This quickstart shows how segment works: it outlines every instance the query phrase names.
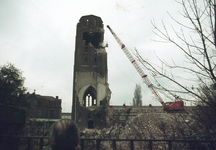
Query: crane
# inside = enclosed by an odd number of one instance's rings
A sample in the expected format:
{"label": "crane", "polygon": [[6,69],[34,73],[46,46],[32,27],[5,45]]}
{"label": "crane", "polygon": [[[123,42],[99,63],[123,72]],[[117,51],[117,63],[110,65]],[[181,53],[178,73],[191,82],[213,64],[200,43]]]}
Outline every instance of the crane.
{"label": "crane", "polygon": [[133,65],[134,67],[141,77],[143,81],[148,87],[152,92],[160,103],[161,103],[164,108],[164,110],[169,111],[175,111],[184,110],[184,103],[183,101],[167,102],[165,103],[157,91],[154,87],[150,80],[149,80],[147,76],[144,72],[143,70],[130,52],[125,45],[118,37],[115,33],[110,27],[108,24],[107,27],[110,31],[113,36],[129,60]]}

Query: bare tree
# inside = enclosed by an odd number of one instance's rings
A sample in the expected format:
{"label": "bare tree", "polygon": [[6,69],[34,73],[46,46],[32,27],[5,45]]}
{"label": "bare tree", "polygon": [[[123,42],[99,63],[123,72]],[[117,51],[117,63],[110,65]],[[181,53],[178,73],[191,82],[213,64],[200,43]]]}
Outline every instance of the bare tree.
{"label": "bare tree", "polygon": [[[162,41],[171,43],[175,45],[183,54],[182,61],[184,61],[184,65],[180,64],[180,65],[173,60],[172,63],[168,63],[159,58],[158,58],[162,64],[161,67],[156,66],[149,62],[143,59],[141,55],[136,51],[135,53],[137,57],[136,57],[145,69],[149,70],[153,75],[154,73],[154,78],[158,86],[154,88],[156,88],[161,92],[170,94],[175,97],[180,97],[180,100],[191,101],[195,101],[199,102],[198,116],[197,117],[198,121],[203,123],[203,125],[208,133],[215,135],[216,125],[216,96],[215,92],[216,82],[215,70],[216,64],[215,49],[216,45],[215,41],[216,37],[215,26],[215,6],[211,0],[205,0],[201,1],[193,0],[182,0],[177,2],[182,6],[183,10],[181,14],[189,23],[184,24],[172,17],[172,13],[168,15],[179,25],[180,31],[175,27],[168,28],[162,21],[162,30],[157,26],[153,20],[152,24],[154,28],[154,33],[160,37]],[[165,85],[162,81],[166,81],[170,83]],[[173,32],[174,33],[174,37],[171,36]],[[178,73],[181,71],[182,75]]]}

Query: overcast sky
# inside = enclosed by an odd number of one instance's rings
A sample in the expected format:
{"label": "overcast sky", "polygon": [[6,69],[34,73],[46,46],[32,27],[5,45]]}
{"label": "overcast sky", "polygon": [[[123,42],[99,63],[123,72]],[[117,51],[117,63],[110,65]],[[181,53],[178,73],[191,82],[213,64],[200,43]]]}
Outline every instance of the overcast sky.
{"label": "overcast sky", "polygon": [[172,20],[169,16],[167,12],[176,18],[181,19],[178,11],[182,10],[181,6],[174,0],[91,0],[81,0],[77,1],[67,0],[0,0],[0,66],[9,62],[13,64],[18,68],[22,70],[25,78],[25,86],[31,94],[35,89],[37,94],[51,96],[58,96],[62,101],[62,108],[63,112],[71,112],[72,96],[72,87],[76,28],[79,19],[83,16],[92,14],[98,16],[103,20],[105,32],[104,39],[104,43],[108,43],[109,47],[106,50],[108,54],[108,82],[112,92],[110,105],[120,105],[124,104],[131,105],[136,84],[140,83],[142,87],[143,105],[160,105],[151,92],[142,81],[138,74],[124,54],[111,34],[106,27],[108,24],[112,28],[122,41],[124,41],[128,48],[132,48],[136,47],[144,58],[150,62],[154,63],[158,63],[155,54],[164,59],[178,59],[178,55],[174,54],[180,54],[172,44],[159,43],[152,41],[160,39],[152,32],[153,28],[151,24],[151,20],[155,21],[158,27],[162,28],[161,20],[171,29]]}

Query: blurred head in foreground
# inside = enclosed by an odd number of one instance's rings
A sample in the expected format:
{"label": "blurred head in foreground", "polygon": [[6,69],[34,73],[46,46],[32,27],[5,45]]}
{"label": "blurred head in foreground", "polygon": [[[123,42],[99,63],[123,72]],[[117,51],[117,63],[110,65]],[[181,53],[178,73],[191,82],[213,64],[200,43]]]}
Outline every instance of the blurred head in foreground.
{"label": "blurred head in foreground", "polygon": [[64,119],[54,123],[51,127],[50,142],[52,149],[53,150],[72,150],[76,149],[77,146],[79,142],[79,133],[77,125],[71,120],[67,119]]}

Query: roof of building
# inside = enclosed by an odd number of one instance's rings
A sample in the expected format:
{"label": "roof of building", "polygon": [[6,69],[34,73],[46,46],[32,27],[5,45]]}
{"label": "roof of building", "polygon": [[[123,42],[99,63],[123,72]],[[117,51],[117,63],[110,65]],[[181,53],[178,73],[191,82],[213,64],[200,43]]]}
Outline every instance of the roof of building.
{"label": "roof of building", "polygon": [[59,97],[57,95],[56,98],[51,96],[44,96],[37,94],[34,93],[30,94],[28,92],[25,96],[27,97],[25,98],[34,97],[38,99],[42,99],[53,100],[57,100],[55,99],[62,100],[57,98]]}

